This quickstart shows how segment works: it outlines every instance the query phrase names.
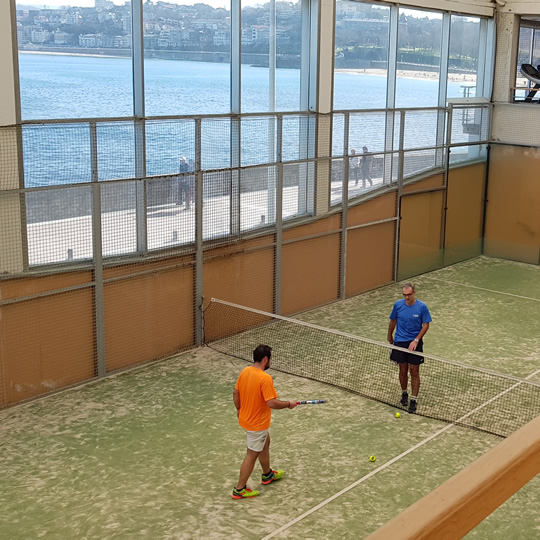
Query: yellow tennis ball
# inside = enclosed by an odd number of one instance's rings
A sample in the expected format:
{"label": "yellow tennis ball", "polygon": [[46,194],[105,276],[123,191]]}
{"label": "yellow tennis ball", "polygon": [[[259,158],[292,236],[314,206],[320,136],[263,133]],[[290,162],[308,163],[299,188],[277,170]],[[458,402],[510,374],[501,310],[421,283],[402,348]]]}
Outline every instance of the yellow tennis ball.
{"label": "yellow tennis ball", "polygon": [[396,418],[400,418],[400,413],[398,412],[396,412],[395,415]]}
{"label": "yellow tennis ball", "polygon": [[371,462],[375,462],[376,461],[376,457],[373,455],[371,455],[369,459]]}

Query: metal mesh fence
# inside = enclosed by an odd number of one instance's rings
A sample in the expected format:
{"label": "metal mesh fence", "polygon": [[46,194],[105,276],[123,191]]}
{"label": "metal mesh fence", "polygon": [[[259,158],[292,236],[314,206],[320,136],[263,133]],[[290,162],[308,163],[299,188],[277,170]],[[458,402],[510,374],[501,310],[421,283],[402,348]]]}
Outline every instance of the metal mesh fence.
{"label": "metal mesh fence", "polygon": [[[212,295],[275,312],[293,313],[331,302],[392,280],[395,275],[399,192],[419,174],[435,174],[447,155],[437,147],[417,148],[411,126],[423,115],[406,111],[366,111],[319,116],[307,113],[130,120],[53,121],[0,129],[0,204],[2,211],[0,258],[1,316],[4,406],[42,393],[166,356],[201,342],[201,304]],[[439,132],[441,111],[428,110],[424,127]],[[48,329],[58,309],[64,329]],[[342,203],[346,200],[367,204],[365,212]],[[369,266],[358,254],[372,252]],[[467,155],[471,158],[478,145],[470,144]],[[65,358],[78,357],[72,365]]]}

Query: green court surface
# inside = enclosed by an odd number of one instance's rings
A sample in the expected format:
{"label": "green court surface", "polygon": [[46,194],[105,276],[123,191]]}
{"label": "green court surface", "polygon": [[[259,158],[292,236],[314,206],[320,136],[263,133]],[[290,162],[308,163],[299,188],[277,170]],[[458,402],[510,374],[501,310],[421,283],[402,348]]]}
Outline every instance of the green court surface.
{"label": "green court surface", "polygon": [[[291,538],[300,539],[363,538],[500,442],[501,438],[405,413],[395,419],[395,409],[334,387],[270,370],[281,399],[326,399],[329,403],[273,412],[271,466],[286,469],[286,478],[268,486],[260,486],[260,469],[256,468],[248,485],[261,491],[261,496],[251,500],[234,501],[230,495],[245,453],[245,435],[238,426],[232,396],[235,379],[246,363],[203,348],[151,365],[0,412],[0,539],[108,539]],[[427,302],[434,320],[424,344],[427,353],[526,377],[540,367],[540,339],[534,329],[540,315],[540,267],[481,258],[416,278],[418,298]],[[385,341],[389,311],[402,292],[397,284],[298,316],[306,321]],[[540,485],[537,477],[468,535],[472,538],[531,538],[540,537]],[[276,356],[280,346],[273,344]]]}

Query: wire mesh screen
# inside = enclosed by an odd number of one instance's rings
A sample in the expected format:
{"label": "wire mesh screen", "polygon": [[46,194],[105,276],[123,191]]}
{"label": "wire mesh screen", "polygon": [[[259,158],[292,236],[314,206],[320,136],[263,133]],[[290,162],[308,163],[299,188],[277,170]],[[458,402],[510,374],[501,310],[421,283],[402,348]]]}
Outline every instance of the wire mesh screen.
{"label": "wire mesh screen", "polygon": [[79,187],[67,187],[26,192],[26,200],[28,261],[31,266],[46,265],[72,261],[91,260],[93,256],[92,215],[92,190],[88,185]]}
{"label": "wire mesh screen", "polygon": [[50,125],[28,125],[22,127],[22,147],[23,151],[25,187],[33,187],[70,184],[88,182],[92,180],[92,138],[89,124],[54,124]]}
{"label": "wire mesh screen", "polygon": [[195,119],[181,119],[176,120],[149,120],[145,124],[146,176],[170,175],[185,172],[181,170],[181,163],[182,157],[189,167],[194,168],[193,161],[195,157]]}
{"label": "wire mesh screen", "polygon": [[443,167],[443,160],[437,160],[438,152],[436,149],[425,149],[416,151],[404,152],[403,157],[403,178],[409,178],[419,174],[433,169],[438,166]]}
{"label": "wire mesh screen", "polygon": [[[438,147],[403,149],[402,127],[406,111],[364,111],[322,115],[302,113],[139,120],[54,121],[0,129],[0,206],[2,217],[0,232],[0,310],[21,313],[16,333],[4,334],[10,362],[21,362],[24,368],[4,384],[32,385],[34,396],[77,379],[81,374],[41,386],[29,382],[40,363],[49,361],[46,350],[66,349],[72,355],[78,350],[68,336],[90,335],[90,378],[159,358],[200,343],[200,299],[218,296],[291,315],[390,282],[395,274],[396,219],[399,182],[415,181],[415,173],[437,174],[447,155]],[[56,333],[44,350],[28,348],[19,355],[16,342],[33,333],[35,294],[43,295],[42,304],[57,296],[75,304],[64,309],[85,328],[71,328],[67,335]],[[346,221],[336,207],[347,198],[352,201]],[[471,160],[479,145],[470,144],[462,158]],[[358,253],[373,252],[368,266]],[[84,289],[85,294],[69,294],[73,287]],[[11,393],[7,401],[19,399]]]}
{"label": "wire mesh screen", "polygon": [[239,161],[240,156],[238,127],[239,123],[236,119],[224,118],[201,119],[201,170],[208,170],[240,166]]}
{"label": "wire mesh screen", "polygon": [[418,111],[405,111],[404,124],[403,149],[408,150],[418,148],[439,146],[443,144],[445,139],[446,113],[443,109],[440,110]]}
{"label": "wire mesh screen", "polygon": [[358,153],[362,152],[365,147],[369,153],[381,152],[385,150],[385,136],[386,112],[382,111],[380,112],[370,112],[351,114],[349,120],[349,152],[351,155],[353,148]]}
{"label": "wire mesh screen", "polygon": [[284,116],[282,120],[282,162],[295,161],[315,158],[315,140],[314,135],[316,127],[315,116],[303,116],[291,115],[289,116]]}
{"label": "wire mesh screen", "polygon": [[487,106],[471,106],[467,107],[454,107],[451,109],[452,119],[452,126],[450,140],[451,144],[464,143],[476,143],[488,140],[489,136],[490,117],[491,109]]}
{"label": "wire mesh screen", "polygon": [[[276,222],[277,200],[277,188],[278,178],[276,166],[268,166],[245,169],[241,171],[240,178],[240,231],[247,231],[268,224],[272,224]],[[285,198],[285,192],[282,197]]]}
{"label": "wire mesh screen", "polygon": [[276,117],[270,117],[259,118],[255,117],[249,117],[242,119],[240,128],[241,140],[241,165],[244,166],[272,163],[277,160],[277,153],[278,135]]}

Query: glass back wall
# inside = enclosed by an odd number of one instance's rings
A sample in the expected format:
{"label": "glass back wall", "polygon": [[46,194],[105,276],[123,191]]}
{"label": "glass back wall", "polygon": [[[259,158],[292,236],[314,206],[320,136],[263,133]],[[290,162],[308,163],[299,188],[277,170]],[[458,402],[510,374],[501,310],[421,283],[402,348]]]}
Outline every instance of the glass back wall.
{"label": "glass back wall", "polygon": [[241,43],[242,59],[241,82],[241,110],[245,113],[257,112],[290,111],[300,111],[300,81],[302,26],[301,2],[292,3],[271,1],[257,6],[250,2],[242,2],[241,25]]}
{"label": "glass back wall", "polygon": [[56,9],[33,9],[21,2],[17,2],[17,34],[19,57],[21,112],[23,120],[129,116],[133,114],[131,51],[131,2],[118,6],[105,1],[106,8],[63,7]]}
{"label": "glass back wall", "polygon": [[448,67],[448,83],[455,82],[459,83],[459,89],[456,85],[448,84],[447,97],[451,98],[462,97],[474,97],[478,95],[477,87],[478,79],[478,63],[480,51],[480,19],[471,17],[453,15],[451,18],[450,41]]}
{"label": "glass back wall", "polygon": [[205,3],[186,4],[180,1],[174,4],[144,2],[143,15],[144,24],[145,88],[145,103],[147,116],[207,114],[227,114],[230,110],[230,55],[231,33],[230,2],[225,3],[226,7],[213,8]]}
{"label": "glass back wall", "polygon": [[521,73],[520,69],[523,64],[529,64],[538,69],[540,62],[540,21],[536,18],[522,18],[520,24],[519,41],[515,84],[516,88],[515,101],[531,101],[535,94],[529,95],[530,88],[533,88],[535,83],[528,79]]}
{"label": "glass back wall", "polygon": [[378,109],[386,107],[386,95],[388,60],[389,25],[390,11],[389,7],[346,0],[337,0],[336,7],[335,52],[334,67],[334,110]]}
{"label": "glass back wall", "polygon": [[[396,94],[396,107],[428,107],[438,106],[441,51],[442,23],[442,13],[423,11],[400,8],[399,14]],[[430,81],[426,85],[425,81]]]}

